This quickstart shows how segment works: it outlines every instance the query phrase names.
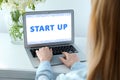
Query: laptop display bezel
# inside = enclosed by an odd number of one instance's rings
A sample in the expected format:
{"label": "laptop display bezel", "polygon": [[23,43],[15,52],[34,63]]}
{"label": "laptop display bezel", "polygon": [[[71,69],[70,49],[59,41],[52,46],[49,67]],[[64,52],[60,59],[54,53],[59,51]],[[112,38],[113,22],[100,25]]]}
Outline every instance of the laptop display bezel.
{"label": "laptop display bezel", "polygon": [[[62,44],[60,45],[69,44],[73,44],[74,42],[74,10],[70,9],[66,10],[54,10],[40,11],[34,11],[26,12],[23,16],[23,23],[24,37],[24,46],[27,47],[34,47],[39,46],[37,47],[42,46],[46,46],[55,45]],[[57,42],[48,43],[40,44],[34,44],[28,45],[27,42],[28,44],[27,40],[27,36],[26,25],[26,16],[29,15],[42,14],[52,14],[53,13],[70,13],[71,15],[71,24],[72,26],[71,29],[72,27],[71,31],[72,35],[71,33],[72,38],[71,36],[71,41],[67,41]]]}

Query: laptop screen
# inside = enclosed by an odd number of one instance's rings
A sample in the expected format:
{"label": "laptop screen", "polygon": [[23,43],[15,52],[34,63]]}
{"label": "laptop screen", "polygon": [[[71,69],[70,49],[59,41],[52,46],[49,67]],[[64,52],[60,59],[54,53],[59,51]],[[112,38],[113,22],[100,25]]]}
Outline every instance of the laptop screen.
{"label": "laptop screen", "polygon": [[24,17],[26,19],[23,19],[25,24],[24,23],[25,31],[24,29],[25,33],[23,34],[26,34],[25,37],[26,40],[25,41],[27,45],[33,45],[40,44],[38,45],[46,44],[61,43],[65,42],[65,43],[69,42],[68,43],[72,41],[72,37],[73,35],[72,31],[73,27],[73,11],[71,10],[58,10],[54,11],[44,11],[30,12],[26,13]]}

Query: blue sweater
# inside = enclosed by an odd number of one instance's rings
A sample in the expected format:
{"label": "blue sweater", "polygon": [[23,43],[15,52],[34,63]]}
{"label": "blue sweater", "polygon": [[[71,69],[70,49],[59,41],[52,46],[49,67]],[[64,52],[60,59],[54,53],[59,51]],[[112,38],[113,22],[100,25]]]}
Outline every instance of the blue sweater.
{"label": "blue sweater", "polygon": [[46,61],[42,61],[44,62],[41,62],[36,72],[36,75],[35,80],[82,80],[86,80],[87,67],[85,62],[78,62],[74,63],[71,67],[71,71],[69,73],[63,74],[59,74],[56,79],[55,79],[55,75],[53,71],[52,70],[52,66],[51,68],[50,62]]}

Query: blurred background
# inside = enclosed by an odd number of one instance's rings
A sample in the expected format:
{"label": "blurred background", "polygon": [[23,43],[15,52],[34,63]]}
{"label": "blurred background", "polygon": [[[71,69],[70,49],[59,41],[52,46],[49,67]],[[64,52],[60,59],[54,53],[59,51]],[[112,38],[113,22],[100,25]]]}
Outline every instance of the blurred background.
{"label": "blurred background", "polygon": [[[90,15],[90,11],[91,7],[90,0],[46,0],[46,1],[45,3],[41,3],[36,5],[36,11],[41,11],[50,10],[54,10],[69,9],[73,9],[74,11],[74,22],[75,32],[75,36],[84,37],[88,36],[87,35],[89,21]],[[8,27],[9,19],[8,21],[9,17],[7,11],[8,10],[0,10],[0,33],[8,33]],[[26,8],[26,11],[30,11],[30,10]]]}

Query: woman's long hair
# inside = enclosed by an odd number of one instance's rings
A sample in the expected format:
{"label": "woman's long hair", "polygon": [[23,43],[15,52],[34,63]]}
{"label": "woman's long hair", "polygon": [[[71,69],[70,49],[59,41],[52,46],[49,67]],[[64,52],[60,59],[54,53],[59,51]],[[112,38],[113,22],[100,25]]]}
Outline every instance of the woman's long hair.
{"label": "woman's long hair", "polygon": [[89,57],[90,57],[88,61],[88,69],[87,80],[120,80],[120,0],[92,0],[92,9],[90,23],[89,31],[90,49],[90,53]]}

